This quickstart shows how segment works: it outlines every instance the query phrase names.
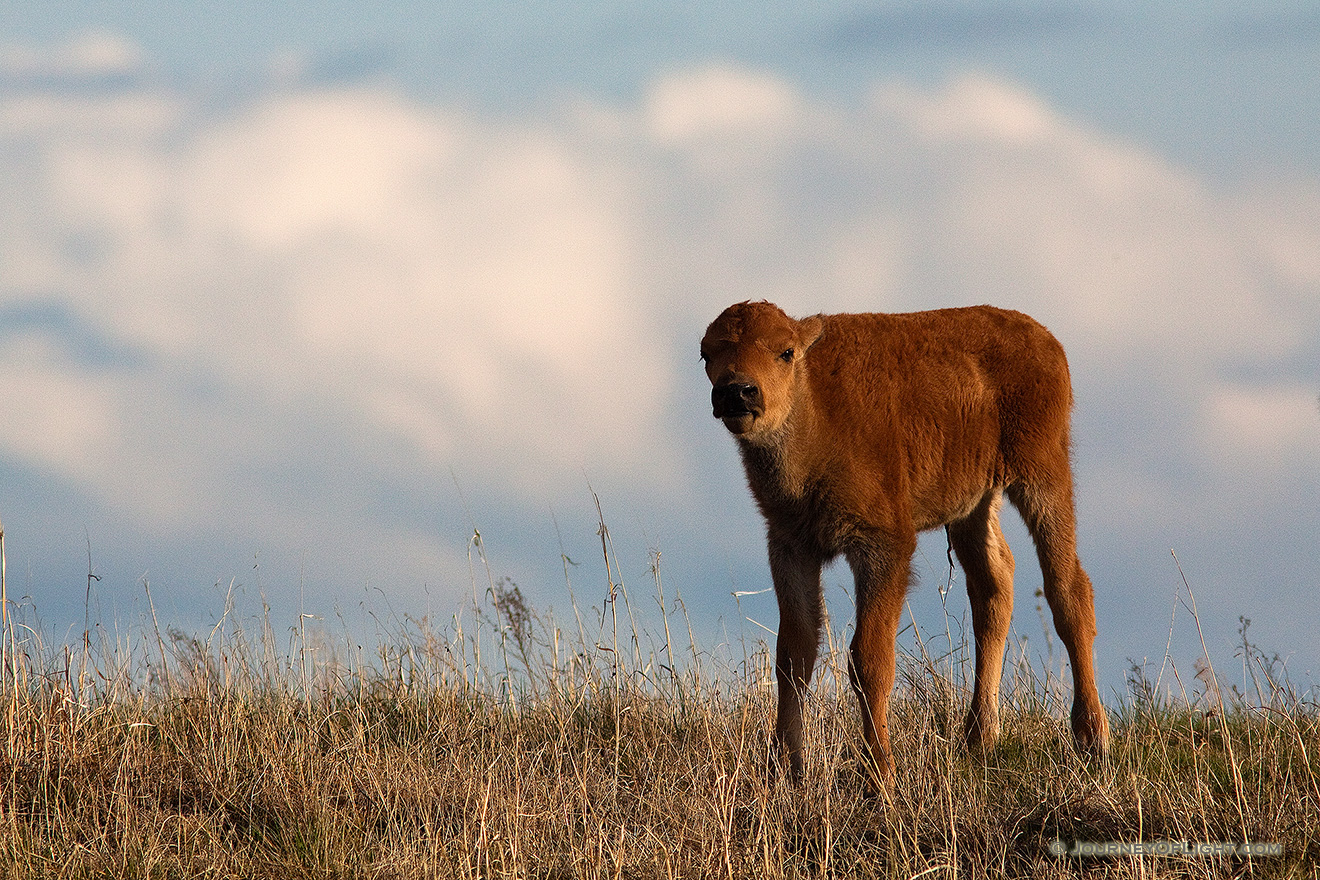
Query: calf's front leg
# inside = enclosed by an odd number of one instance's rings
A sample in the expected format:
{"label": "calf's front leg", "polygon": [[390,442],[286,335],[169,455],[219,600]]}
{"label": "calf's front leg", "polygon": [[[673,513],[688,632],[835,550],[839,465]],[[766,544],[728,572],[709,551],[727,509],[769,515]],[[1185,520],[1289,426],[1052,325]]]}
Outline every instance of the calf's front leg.
{"label": "calf's front leg", "polygon": [[821,560],[815,556],[789,544],[771,539],[769,546],[770,568],[781,614],[776,649],[776,673],[778,689],[778,710],[773,743],[770,752],[769,766],[772,773],[785,763],[788,778],[795,783],[801,780],[803,769],[802,751],[803,741],[802,700],[810,682],[817,657],[822,619]]}

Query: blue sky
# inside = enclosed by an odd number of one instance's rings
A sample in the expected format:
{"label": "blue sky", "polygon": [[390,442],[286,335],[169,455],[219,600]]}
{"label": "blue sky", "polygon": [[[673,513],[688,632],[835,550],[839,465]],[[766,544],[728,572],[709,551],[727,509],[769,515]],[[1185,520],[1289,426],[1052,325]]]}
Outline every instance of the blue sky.
{"label": "blue sky", "polygon": [[[1305,4],[749,4],[481,4],[96,4],[43,2],[0,9],[0,401],[0,492],[12,596],[28,596],[57,639],[82,623],[91,550],[94,609],[115,620],[140,614],[145,578],[166,615],[189,627],[215,620],[229,586],[294,621],[300,606],[330,621],[388,605],[396,612],[447,619],[472,593],[469,536],[479,528],[495,575],[514,578],[538,606],[565,605],[564,552],[580,602],[603,590],[592,490],[598,494],[631,587],[646,591],[652,550],[709,633],[746,631],[730,593],[768,586],[759,526],[730,440],[710,417],[695,345],[706,323],[731,301],[768,296],[794,312],[913,309],[987,302],[1032,312],[1069,348],[1076,390],[1075,440],[1083,559],[1097,584],[1098,660],[1107,687],[1121,689],[1128,662],[1162,658],[1181,581],[1169,551],[1175,549],[1196,595],[1215,662],[1232,669],[1240,615],[1252,619],[1251,637],[1309,683],[1320,663],[1314,636],[1320,417],[1320,13]],[[1029,541],[1011,525],[1020,581],[1016,628],[1032,653],[1043,650]],[[932,538],[918,555],[913,617],[939,630],[943,545]],[[1172,639],[1174,661],[1190,669],[1200,644],[1180,609]],[[849,616],[843,570],[825,578],[834,615]],[[772,599],[744,597],[742,612],[772,623]]]}

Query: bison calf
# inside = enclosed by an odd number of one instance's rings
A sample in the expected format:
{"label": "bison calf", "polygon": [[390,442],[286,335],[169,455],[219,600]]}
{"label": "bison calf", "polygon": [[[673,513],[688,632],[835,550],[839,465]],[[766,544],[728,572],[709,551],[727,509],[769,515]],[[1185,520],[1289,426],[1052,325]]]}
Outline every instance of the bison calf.
{"label": "bison calf", "polygon": [[1004,493],[1016,505],[1033,537],[1056,629],[1069,652],[1074,682],[1072,729],[1080,747],[1104,753],[1108,724],[1096,688],[1092,659],[1095,624],[1091,584],[1077,557],[1069,438],[1072,395],[1064,349],[1045,328],[1024,314],[984,306],[903,314],[824,314],[795,321],[769,302],[743,302],[729,307],[709,326],[701,343],[715,417],[735,436],[752,493],[766,521],[769,559],[780,615],[776,660],[779,700],[772,763],[785,759],[792,779],[802,773],[802,694],[813,674],[822,623],[821,565],[841,554],[854,572],[857,626],[850,653],[850,678],[861,705],[871,768],[887,786],[894,780],[886,713],[895,675],[895,643],[918,532],[944,525],[967,579],[976,643],[975,686],[964,732],[971,747],[990,748],[997,740],[999,683],[1012,609],[1013,558],[997,519]]}

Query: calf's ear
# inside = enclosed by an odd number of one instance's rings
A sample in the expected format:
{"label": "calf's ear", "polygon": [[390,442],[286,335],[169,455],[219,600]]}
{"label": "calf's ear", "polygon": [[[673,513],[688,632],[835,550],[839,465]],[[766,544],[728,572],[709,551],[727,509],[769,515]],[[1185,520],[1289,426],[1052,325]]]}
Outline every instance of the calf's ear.
{"label": "calf's ear", "polygon": [[799,344],[799,353],[804,354],[814,344],[823,332],[823,322],[819,316],[812,316],[797,321],[797,329]]}

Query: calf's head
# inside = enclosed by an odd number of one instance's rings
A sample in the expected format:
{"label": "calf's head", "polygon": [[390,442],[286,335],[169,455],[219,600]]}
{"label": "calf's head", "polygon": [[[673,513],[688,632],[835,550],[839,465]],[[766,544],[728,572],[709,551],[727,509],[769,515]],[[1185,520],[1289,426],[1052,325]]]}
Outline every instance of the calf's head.
{"label": "calf's head", "polygon": [[795,321],[773,304],[766,302],[742,302],[729,307],[710,324],[701,343],[701,356],[712,385],[711,397],[714,417],[721,419],[732,434],[749,439],[780,428],[791,411],[795,394],[803,372],[803,357],[820,335],[823,323],[817,316]]}

